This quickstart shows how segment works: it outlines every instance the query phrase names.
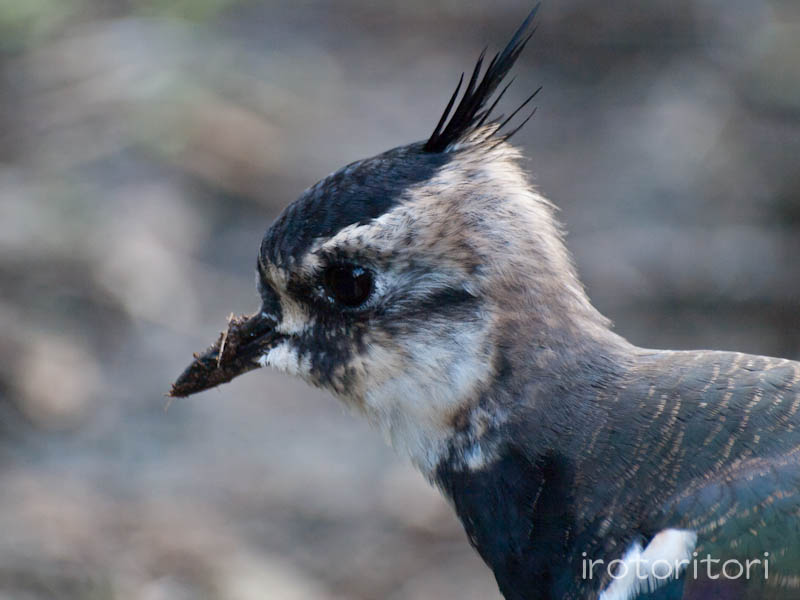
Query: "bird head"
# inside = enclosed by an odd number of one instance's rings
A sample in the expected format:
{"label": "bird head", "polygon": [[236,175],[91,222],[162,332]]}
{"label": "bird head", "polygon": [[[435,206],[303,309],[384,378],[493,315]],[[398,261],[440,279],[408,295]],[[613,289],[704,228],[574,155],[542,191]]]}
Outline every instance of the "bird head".
{"label": "bird head", "polygon": [[549,202],[536,192],[519,163],[519,152],[508,143],[510,119],[492,118],[487,103],[529,39],[535,8],[502,51],[491,61],[481,79],[482,55],[455,110],[458,86],[431,137],[346,166],[308,189],[268,228],[257,258],[257,283],[263,306],[254,316],[232,319],[216,344],[197,357],[173,386],[173,396],[184,396],[221,383],[257,367],[269,366],[329,390],[381,428],[399,450],[406,452],[423,471],[431,472],[442,450],[460,432],[477,430],[499,415],[480,402],[495,381],[513,367],[514,356],[523,354],[519,343],[536,348],[542,369],[577,332],[605,325],[586,298],[571,265]]}

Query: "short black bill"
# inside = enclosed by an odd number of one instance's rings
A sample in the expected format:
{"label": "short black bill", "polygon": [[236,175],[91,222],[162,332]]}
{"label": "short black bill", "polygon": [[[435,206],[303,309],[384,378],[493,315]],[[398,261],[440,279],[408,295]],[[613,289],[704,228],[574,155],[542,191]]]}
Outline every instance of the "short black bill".
{"label": "short black bill", "polygon": [[267,317],[261,311],[251,316],[230,316],[227,329],[221,333],[217,341],[205,351],[194,355],[194,360],[174,382],[168,396],[175,397],[185,397],[211,388],[230,381],[236,377],[259,367],[258,360],[261,356],[279,343],[283,336],[275,331],[275,322]]}

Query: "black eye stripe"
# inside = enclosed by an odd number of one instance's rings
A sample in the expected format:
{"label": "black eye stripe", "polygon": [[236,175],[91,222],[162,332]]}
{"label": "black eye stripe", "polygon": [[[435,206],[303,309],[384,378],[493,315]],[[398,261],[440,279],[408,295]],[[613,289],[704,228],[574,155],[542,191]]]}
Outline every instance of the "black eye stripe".
{"label": "black eye stripe", "polygon": [[374,288],[372,272],[357,265],[333,265],[326,268],[322,278],[325,292],[331,300],[338,304],[346,307],[353,308],[363,305],[370,297]]}

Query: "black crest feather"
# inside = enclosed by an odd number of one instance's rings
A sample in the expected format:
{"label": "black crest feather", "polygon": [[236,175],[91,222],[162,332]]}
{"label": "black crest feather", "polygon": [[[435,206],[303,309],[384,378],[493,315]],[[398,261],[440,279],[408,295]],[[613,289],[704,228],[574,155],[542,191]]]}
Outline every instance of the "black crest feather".
{"label": "black crest feather", "polygon": [[[486,50],[481,53],[461,99],[451,116],[450,114],[464,80],[463,72],[458,84],[432,134],[423,147],[424,151],[434,153],[445,151],[452,144],[469,136],[483,125],[511,83],[506,85],[489,108],[484,108],[495,91],[510,70],[535,31],[529,28],[540,6],[537,4],[515,33],[503,51],[494,56],[478,84],[478,80],[482,68]],[[501,129],[542,89],[538,87],[528,99],[500,124],[496,131]],[[524,121],[509,133],[504,134],[501,139],[506,140],[519,130],[533,115],[535,109]]]}

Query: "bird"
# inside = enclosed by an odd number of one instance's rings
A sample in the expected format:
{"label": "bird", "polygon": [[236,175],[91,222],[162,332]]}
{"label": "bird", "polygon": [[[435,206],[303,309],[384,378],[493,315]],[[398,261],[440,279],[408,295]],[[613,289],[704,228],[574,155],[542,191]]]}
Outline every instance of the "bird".
{"label": "bird", "polygon": [[620,336],[589,300],[571,259],[552,203],[534,187],[510,138],[533,114],[529,106],[540,87],[507,117],[494,115],[509,72],[535,31],[536,6],[486,67],[485,49],[466,82],[463,74],[430,137],[348,165],[312,185],[269,226],[258,251],[256,270],[261,307],[253,315],[232,316],[214,344],[199,354],[173,384],[170,396],[185,397],[268,366],[327,390],[377,428],[451,504],[471,544],[493,572],[500,592],[508,600],[800,599],[800,362],[719,350],[679,351],[639,348]]}

